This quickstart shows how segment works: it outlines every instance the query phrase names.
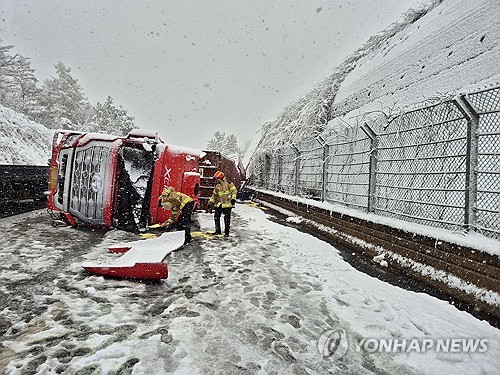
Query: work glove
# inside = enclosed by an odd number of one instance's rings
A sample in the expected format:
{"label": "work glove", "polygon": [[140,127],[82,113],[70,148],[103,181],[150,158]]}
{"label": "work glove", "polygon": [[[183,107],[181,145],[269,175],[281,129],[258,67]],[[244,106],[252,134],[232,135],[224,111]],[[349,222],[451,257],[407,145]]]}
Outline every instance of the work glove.
{"label": "work glove", "polygon": [[235,199],[231,199],[230,203],[231,203],[232,206],[234,206],[236,202],[236,200]]}
{"label": "work glove", "polygon": [[166,228],[167,230],[171,228],[172,227],[174,222],[173,221],[172,219],[168,219],[168,220],[160,225],[160,227]]}
{"label": "work glove", "polygon": [[207,204],[207,208],[206,212],[209,213],[211,213],[212,212],[213,204],[212,202],[208,202]]}

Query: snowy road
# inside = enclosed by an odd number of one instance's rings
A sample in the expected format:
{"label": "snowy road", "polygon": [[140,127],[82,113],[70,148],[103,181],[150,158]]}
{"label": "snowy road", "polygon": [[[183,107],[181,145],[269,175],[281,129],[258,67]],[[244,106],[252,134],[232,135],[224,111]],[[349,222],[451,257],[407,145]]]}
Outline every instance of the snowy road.
{"label": "snowy road", "polygon": [[[11,374],[310,374],[336,373],[359,374],[498,374],[500,370],[500,331],[445,302],[424,294],[406,291],[359,272],[343,260],[338,251],[327,243],[275,220],[266,211],[246,205],[237,205],[233,218],[233,236],[229,239],[200,239],[167,257],[170,273],[169,279],[158,283],[108,279],[88,274],[80,266],[85,260],[108,259],[117,256],[106,252],[106,246],[136,239],[134,235],[116,230],[104,233],[52,227],[45,211],[38,211],[0,220],[0,234],[4,245],[0,253],[0,373]],[[420,352],[414,348],[402,353],[387,353],[369,349],[376,340],[426,340],[433,345],[437,339],[486,339],[487,350],[483,352],[430,349]],[[212,229],[211,214],[196,214],[202,229]]]}

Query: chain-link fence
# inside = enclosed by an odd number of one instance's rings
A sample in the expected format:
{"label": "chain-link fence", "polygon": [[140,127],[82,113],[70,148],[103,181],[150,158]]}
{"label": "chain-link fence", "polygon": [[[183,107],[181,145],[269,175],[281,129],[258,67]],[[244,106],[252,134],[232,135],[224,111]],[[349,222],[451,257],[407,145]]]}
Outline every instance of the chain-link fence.
{"label": "chain-link fence", "polygon": [[473,230],[490,237],[500,239],[500,87],[476,92],[403,114],[390,120],[381,117],[352,126],[335,126],[320,136],[302,141],[254,158],[253,168],[259,172],[253,182],[253,186],[308,198],[340,204],[381,215],[426,225],[455,230]]}
{"label": "chain-link fence", "polygon": [[385,215],[406,219],[419,223],[429,225],[436,223],[445,228],[455,229],[464,223],[465,213],[465,206],[467,142],[467,121],[453,102],[448,102],[407,113],[397,118],[387,127],[387,131],[379,136],[377,168],[377,178],[375,212]]}
{"label": "chain-link fence", "polygon": [[472,94],[468,97],[472,112],[478,117],[477,122],[476,137],[477,157],[472,155],[473,168],[477,172],[475,208],[473,213],[474,226],[477,230],[494,235],[496,238],[500,238],[500,88],[493,90],[488,90]]}

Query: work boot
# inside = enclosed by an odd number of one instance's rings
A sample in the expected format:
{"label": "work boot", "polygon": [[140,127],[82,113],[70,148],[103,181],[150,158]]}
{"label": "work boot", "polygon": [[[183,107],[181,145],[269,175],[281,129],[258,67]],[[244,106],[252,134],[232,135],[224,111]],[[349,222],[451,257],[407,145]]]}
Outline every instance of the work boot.
{"label": "work boot", "polygon": [[184,245],[185,245],[191,242],[192,240],[191,231],[190,227],[187,227],[185,230],[185,238]]}

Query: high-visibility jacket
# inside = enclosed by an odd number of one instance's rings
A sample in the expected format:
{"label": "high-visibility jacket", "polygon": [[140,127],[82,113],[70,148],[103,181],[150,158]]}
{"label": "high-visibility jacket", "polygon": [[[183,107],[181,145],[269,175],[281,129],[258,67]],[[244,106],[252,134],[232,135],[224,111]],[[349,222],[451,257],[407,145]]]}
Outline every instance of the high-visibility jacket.
{"label": "high-visibility jacket", "polygon": [[186,204],[193,201],[193,199],[187,195],[176,191],[170,188],[164,190],[161,197],[161,201],[162,205],[166,205],[170,206],[172,211],[172,215],[171,220],[176,221],[180,213]]}
{"label": "high-visibility jacket", "polygon": [[237,190],[234,184],[230,181],[228,181],[224,178],[221,182],[217,183],[213,191],[211,198],[210,198],[208,202],[216,207],[220,207],[225,208],[233,207],[231,204],[231,200],[236,199],[237,194]]}

